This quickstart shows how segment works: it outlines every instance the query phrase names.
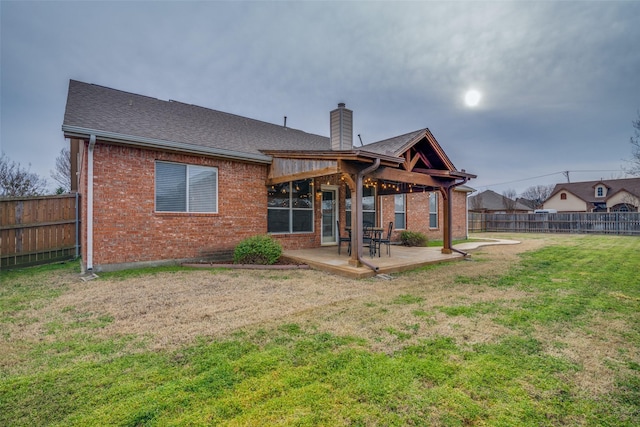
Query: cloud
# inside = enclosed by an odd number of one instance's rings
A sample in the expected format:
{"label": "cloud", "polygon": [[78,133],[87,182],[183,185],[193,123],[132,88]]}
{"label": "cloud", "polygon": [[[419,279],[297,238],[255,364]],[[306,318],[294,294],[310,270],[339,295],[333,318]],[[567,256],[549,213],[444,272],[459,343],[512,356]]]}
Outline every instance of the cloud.
{"label": "cloud", "polygon": [[[354,140],[359,133],[367,143],[429,126],[457,166],[478,174],[477,186],[491,183],[496,175],[516,178],[556,170],[614,164],[629,155],[628,139],[640,105],[640,49],[636,49],[640,34],[640,2],[108,2],[2,2],[2,50],[2,150],[19,163],[30,164],[46,177],[63,143],[61,128],[68,79],[72,78],[163,99],[173,99],[280,124],[286,114],[290,126],[314,133],[328,135],[328,113],[341,101],[354,110]],[[473,111],[464,106],[463,93],[472,85],[484,93],[481,104]]]}

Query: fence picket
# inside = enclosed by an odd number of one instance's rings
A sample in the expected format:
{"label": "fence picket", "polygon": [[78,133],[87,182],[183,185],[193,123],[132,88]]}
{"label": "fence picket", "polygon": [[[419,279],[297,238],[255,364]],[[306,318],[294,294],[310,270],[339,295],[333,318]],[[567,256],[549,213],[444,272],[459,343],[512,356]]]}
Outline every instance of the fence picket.
{"label": "fence picket", "polygon": [[18,267],[74,258],[76,253],[76,222],[80,220],[76,216],[76,194],[66,195],[0,199],[0,268]]}
{"label": "fence picket", "polygon": [[571,213],[515,214],[494,214],[470,212],[468,217],[469,231],[474,232],[490,231],[497,232],[524,232],[547,233],[613,234],[628,235],[640,235],[640,213],[636,212]]}

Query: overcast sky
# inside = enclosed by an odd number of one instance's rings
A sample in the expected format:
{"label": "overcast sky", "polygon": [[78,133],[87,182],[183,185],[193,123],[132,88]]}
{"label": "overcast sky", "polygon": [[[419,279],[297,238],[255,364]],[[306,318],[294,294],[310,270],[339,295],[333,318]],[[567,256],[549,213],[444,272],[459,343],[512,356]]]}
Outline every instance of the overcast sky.
{"label": "overcast sky", "polygon": [[[54,183],[49,174],[61,149],[67,145],[61,130],[69,78],[166,100],[171,99],[279,124],[288,116],[288,126],[328,137],[330,111],[341,101],[354,111],[354,142],[360,133],[365,144],[427,127],[432,131],[457,168],[479,175],[468,184],[481,191],[488,188],[500,193],[511,188],[519,193],[532,185],[562,182],[567,170],[572,181],[623,177],[624,160],[631,157],[632,120],[637,119],[640,108],[640,1],[574,2],[482,2],[115,2],[0,1],[1,26],[1,150],[12,159]],[[472,88],[483,94],[476,108],[465,105],[464,94]]]}

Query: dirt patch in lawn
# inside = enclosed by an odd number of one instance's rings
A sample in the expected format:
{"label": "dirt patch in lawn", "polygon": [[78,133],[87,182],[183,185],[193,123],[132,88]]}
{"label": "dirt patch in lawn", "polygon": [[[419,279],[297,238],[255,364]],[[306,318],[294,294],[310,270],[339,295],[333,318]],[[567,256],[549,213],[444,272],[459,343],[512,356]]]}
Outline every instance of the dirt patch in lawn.
{"label": "dirt patch in lawn", "polygon": [[[15,338],[46,340],[51,323],[71,324],[79,318],[86,322],[94,321],[99,325],[90,332],[99,336],[117,336],[131,334],[148,337],[152,348],[173,348],[191,342],[198,336],[219,338],[242,329],[249,330],[283,322],[297,322],[312,324],[314,328],[373,339],[380,350],[392,351],[400,343],[391,332],[388,340],[375,341],[382,328],[403,330],[405,323],[415,339],[441,333],[457,333],[461,341],[480,342],[501,334],[503,330],[490,323],[466,325],[464,319],[455,320],[455,325],[449,325],[435,314],[415,315],[421,311],[429,312],[437,306],[499,298],[506,299],[523,298],[523,293],[455,283],[456,276],[497,277],[517,262],[517,254],[546,244],[546,239],[531,239],[517,245],[489,246],[473,251],[472,260],[440,265],[428,271],[402,274],[391,281],[377,279],[355,280],[311,270],[275,271],[201,270],[155,273],[126,279],[104,278],[83,282],[76,277],[67,284],[68,291],[43,307],[31,310],[24,315],[33,321],[11,328],[9,335]],[[393,299],[402,294],[414,294],[425,302],[418,305],[392,304]],[[374,306],[385,320],[381,323]],[[422,324],[415,334],[415,322]],[[107,319],[102,326],[99,319]]]}

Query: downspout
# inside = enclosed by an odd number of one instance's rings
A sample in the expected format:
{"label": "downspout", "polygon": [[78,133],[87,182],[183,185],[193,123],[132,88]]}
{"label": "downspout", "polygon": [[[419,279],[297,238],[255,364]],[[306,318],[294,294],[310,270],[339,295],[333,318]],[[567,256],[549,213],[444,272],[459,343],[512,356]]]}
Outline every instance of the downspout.
{"label": "downspout", "polygon": [[[447,202],[448,206],[447,210],[448,222],[448,234],[446,237],[446,247],[442,249],[448,249],[454,252],[461,254],[466,257],[469,253],[453,248],[452,241],[452,221],[453,215],[452,211],[453,205],[452,197],[453,193],[453,189],[458,186],[463,185],[468,182],[468,178],[464,177],[462,182],[455,183],[447,187],[447,194],[448,198]],[[466,220],[468,223],[468,218]]]}
{"label": "downspout", "polygon": [[[357,204],[356,209],[357,223],[358,231],[362,230],[363,223],[362,202],[362,192],[363,177],[367,174],[372,172],[379,168],[381,162],[380,158],[376,158],[373,164],[357,173],[356,180],[356,202]],[[362,259],[363,245],[363,241],[360,232],[358,232],[357,239],[357,260],[377,273],[380,268]]]}
{"label": "downspout", "polygon": [[80,242],[79,244],[80,230],[79,224],[80,220],[79,213],[80,215],[79,198],[79,194],[76,190],[75,195],[75,259],[79,259],[78,258],[80,254],[79,250]]}
{"label": "downspout", "polygon": [[86,269],[91,272],[93,269],[93,198],[93,172],[94,164],[93,157],[96,140],[95,134],[90,135],[88,154],[88,158],[87,195],[87,256]]}

